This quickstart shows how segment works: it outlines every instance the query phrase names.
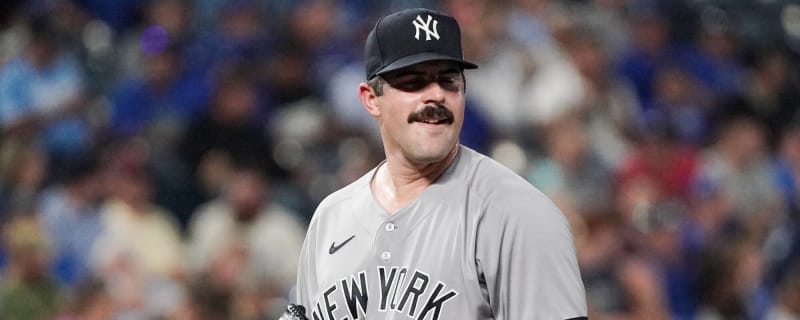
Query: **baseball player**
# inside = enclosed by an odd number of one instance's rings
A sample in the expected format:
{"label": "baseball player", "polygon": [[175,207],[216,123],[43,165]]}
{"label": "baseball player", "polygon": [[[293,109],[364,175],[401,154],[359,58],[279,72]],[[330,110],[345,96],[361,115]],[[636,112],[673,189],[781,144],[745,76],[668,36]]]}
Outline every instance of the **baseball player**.
{"label": "baseball player", "polygon": [[516,174],[489,158],[459,144],[458,138],[464,115],[466,85],[463,70],[478,68],[475,64],[463,60],[459,26],[452,16],[426,9],[408,9],[381,18],[368,36],[365,47],[366,81],[359,86],[359,94],[364,107],[379,123],[386,159],[358,180],[327,197],[318,207],[311,221],[301,254],[298,271],[297,302],[305,307],[309,320],[369,319],[470,320],[475,319],[585,319],[587,314],[584,290],[577,264],[572,234],[564,216],[548,198]]}

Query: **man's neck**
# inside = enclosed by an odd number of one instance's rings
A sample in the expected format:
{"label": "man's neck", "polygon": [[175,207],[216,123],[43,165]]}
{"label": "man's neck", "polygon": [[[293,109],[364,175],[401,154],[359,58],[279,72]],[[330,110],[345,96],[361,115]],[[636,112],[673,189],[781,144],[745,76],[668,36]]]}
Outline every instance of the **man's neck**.
{"label": "man's neck", "polygon": [[457,144],[450,153],[443,159],[436,162],[425,164],[412,163],[405,159],[400,159],[387,155],[387,159],[385,163],[379,167],[371,183],[371,189],[375,197],[381,206],[388,212],[393,214],[401,209],[416,198],[426,188],[438,179],[453,162],[456,158],[459,147]]}

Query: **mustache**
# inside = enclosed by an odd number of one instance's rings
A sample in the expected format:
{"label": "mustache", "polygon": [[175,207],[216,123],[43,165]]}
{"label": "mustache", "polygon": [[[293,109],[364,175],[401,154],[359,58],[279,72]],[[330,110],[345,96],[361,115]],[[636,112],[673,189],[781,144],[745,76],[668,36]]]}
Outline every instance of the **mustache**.
{"label": "mustache", "polygon": [[427,105],[422,109],[409,115],[408,118],[408,123],[424,121],[430,119],[442,119],[449,124],[453,123],[454,119],[454,114],[447,108],[441,104],[435,104],[433,105]]}

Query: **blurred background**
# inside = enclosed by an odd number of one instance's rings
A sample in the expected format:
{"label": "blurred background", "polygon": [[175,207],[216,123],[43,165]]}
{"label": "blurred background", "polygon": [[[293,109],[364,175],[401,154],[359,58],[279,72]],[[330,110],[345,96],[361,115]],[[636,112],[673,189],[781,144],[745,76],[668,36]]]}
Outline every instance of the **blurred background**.
{"label": "blurred background", "polygon": [[439,1],[303,0],[3,0],[0,9],[0,319],[275,319],[292,296],[297,257],[310,216],[324,196],[364,174],[383,158],[377,126],[358,101],[357,87],[364,77],[362,54],[364,38],[378,17],[393,10],[421,6],[450,12],[462,24],[464,55],[481,67],[468,73],[467,106],[461,142],[500,161],[553,198],[572,224],[592,319],[800,319],[800,2],[783,0],[443,0]]}

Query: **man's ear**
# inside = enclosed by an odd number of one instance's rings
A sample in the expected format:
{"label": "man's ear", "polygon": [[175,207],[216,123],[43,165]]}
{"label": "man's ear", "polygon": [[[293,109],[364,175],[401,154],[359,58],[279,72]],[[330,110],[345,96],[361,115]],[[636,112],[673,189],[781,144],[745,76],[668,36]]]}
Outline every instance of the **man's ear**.
{"label": "man's ear", "polygon": [[380,117],[380,110],[377,105],[377,96],[373,88],[366,83],[362,82],[359,87],[359,96],[362,103],[367,112],[370,113],[373,117],[378,118]]}

